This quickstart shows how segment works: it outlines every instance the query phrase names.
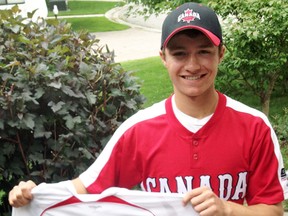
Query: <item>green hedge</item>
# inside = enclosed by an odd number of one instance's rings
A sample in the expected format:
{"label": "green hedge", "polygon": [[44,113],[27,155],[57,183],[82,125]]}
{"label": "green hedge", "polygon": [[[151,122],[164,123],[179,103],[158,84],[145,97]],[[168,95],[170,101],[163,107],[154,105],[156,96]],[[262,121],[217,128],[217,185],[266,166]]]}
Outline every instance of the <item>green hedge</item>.
{"label": "green hedge", "polygon": [[[43,181],[52,182],[73,178],[86,169],[97,157],[109,138],[120,124],[140,108],[144,101],[144,97],[140,94],[138,81],[128,72],[123,69],[121,65],[114,62],[114,54],[106,47],[99,46],[98,39],[86,32],[73,32],[69,24],[63,21],[53,19],[45,21],[41,19],[38,23],[34,23],[28,19],[17,16],[18,8],[14,7],[10,10],[0,11],[0,99],[0,184],[0,188],[7,192],[22,179],[32,179],[38,183]],[[7,202],[2,205],[1,213],[7,211]]]}

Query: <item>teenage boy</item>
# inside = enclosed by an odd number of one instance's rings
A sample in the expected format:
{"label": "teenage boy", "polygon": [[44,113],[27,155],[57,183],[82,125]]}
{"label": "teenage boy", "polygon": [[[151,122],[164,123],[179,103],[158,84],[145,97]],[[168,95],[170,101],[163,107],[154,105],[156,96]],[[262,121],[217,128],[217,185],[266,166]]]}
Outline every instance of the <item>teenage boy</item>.
{"label": "teenage boy", "polygon": [[[184,193],[183,203],[191,205],[200,215],[211,216],[225,215],[250,216],[270,216],[283,215],[282,202],[284,198],[283,188],[286,178],[280,174],[285,174],[282,158],[276,136],[266,116],[262,113],[230,98],[216,90],[214,85],[218,67],[223,59],[225,51],[222,38],[221,26],[214,11],[207,7],[196,3],[185,3],[169,14],[163,24],[160,56],[168,72],[174,88],[174,95],[146,109],[140,111],[127,120],[120,126],[95,162],[83,173],[76,179],[72,181],[78,193],[99,193],[112,186],[131,188],[139,184],[146,192]],[[9,199],[12,206],[21,206],[27,204],[32,198],[30,191],[35,185],[32,181],[22,182],[11,191]]]}

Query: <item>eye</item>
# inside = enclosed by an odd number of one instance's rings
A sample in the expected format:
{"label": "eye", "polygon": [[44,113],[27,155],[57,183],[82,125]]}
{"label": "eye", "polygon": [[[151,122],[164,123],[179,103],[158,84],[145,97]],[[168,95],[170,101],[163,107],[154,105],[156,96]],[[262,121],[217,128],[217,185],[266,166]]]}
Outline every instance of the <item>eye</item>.
{"label": "eye", "polygon": [[211,52],[211,50],[205,49],[204,50],[200,50],[199,53],[202,54],[210,54]]}
{"label": "eye", "polygon": [[173,56],[178,57],[185,56],[188,54],[184,51],[175,51],[171,53],[172,55]]}

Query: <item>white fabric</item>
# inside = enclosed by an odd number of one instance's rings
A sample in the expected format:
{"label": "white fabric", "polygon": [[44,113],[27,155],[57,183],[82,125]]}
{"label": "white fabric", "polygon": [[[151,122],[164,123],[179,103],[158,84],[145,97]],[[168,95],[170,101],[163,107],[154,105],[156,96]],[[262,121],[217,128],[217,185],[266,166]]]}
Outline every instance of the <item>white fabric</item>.
{"label": "white fabric", "polygon": [[172,98],[172,107],[175,115],[178,120],[184,127],[190,131],[190,132],[195,133],[199,130],[212,118],[213,114],[201,119],[194,118],[184,113],[180,110],[178,108],[176,105],[175,99],[175,95],[173,95]]}
{"label": "white fabric", "polygon": [[49,184],[43,183],[32,190],[33,196],[34,197],[30,204],[24,207],[18,208],[13,208],[12,216],[77,216],[81,215],[90,216],[157,216],[196,216],[198,215],[193,209],[191,205],[183,207],[182,200],[183,195],[174,193],[170,194],[148,192],[131,190],[120,188],[110,188],[106,190],[101,194],[90,194],[80,195],[76,193],[71,181],[67,181],[54,184]]}

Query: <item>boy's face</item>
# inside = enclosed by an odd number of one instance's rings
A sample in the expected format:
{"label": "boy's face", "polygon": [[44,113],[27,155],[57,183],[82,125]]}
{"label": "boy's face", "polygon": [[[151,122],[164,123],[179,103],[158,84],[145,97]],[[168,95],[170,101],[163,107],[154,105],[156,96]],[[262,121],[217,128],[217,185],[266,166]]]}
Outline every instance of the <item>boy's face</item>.
{"label": "boy's face", "polygon": [[219,47],[213,45],[211,41],[202,33],[191,36],[189,34],[181,32],[172,37],[164,51],[159,51],[164,65],[167,69],[174,88],[175,95],[180,94],[183,96],[195,97],[200,96],[210,91],[214,91],[214,82],[217,74],[218,66],[224,55],[225,48],[222,46],[219,50]]}

